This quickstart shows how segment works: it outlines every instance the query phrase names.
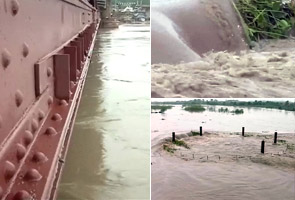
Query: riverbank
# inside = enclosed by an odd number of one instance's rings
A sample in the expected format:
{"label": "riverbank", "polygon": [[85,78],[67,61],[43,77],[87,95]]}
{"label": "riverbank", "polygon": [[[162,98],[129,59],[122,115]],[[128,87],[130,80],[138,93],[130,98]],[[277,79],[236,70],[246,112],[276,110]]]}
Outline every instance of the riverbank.
{"label": "riverbank", "polygon": [[293,44],[295,44],[295,40],[285,40],[283,43],[279,42],[272,42],[266,41],[255,51],[247,51],[243,52],[239,55],[233,53],[223,52],[210,52],[206,54],[196,62],[184,63],[176,65],[164,64],[156,64],[152,65],[152,97],[199,97],[203,98],[210,97],[266,97],[294,97],[295,91],[295,70],[294,66],[295,54],[295,50]]}
{"label": "riverbank", "polygon": [[[239,133],[230,132],[226,133],[222,132],[204,132],[202,136],[192,136],[192,133],[186,133],[177,136],[177,140],[182,141],[187,147],[175,145],[171,143],[171,136],[161,140],[152,140],[152,199],[187,199],[196,198],[201,200],[216,199],[255,199],[263,200],[269,199],[273,200],[281,198],[287,200],[294,199],[295,194],[294,190],[295,148],[295,134],[291,133],[285,134],[279,133],[278,138],[278,143],[273,146],[273,135],[268,134],[246,133],[246,137],[242,137]],[[260,154],[260,145],[262,140],[266,141],[265,154]]]}

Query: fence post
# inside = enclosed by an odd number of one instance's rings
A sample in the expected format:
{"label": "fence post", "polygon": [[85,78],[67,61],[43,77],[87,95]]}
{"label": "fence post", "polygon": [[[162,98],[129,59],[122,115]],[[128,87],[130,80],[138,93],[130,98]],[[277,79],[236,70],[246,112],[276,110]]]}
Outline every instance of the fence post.
{"label": "fence post", "polygon": [[262,139],[261,146],[261,153],[265,154],[264,153],[265,141],[263,140]]}
{"label": "fence post", "polygon": [[172,142],[175,142],[175,132],[172,132]]}
{"label": "fence post", "polygon": [[200,136],[202,136],[202,126],[200,126]]}
{"label": "fence post", "polygon": [[245,131],[245,127],[242,127],[242,136],[244,136]]}
{"label": "fence post", "polygon": [[275,132],[274,135],[274,144],[278,143],[277,142],[277,132]]}

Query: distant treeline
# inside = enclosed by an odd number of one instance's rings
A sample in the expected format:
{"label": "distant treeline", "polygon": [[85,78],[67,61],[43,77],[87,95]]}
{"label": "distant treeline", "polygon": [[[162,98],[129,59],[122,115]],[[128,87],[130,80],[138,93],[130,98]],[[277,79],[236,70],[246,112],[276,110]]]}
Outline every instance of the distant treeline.
{"label": "distant treeline", "polygon": [[207,100],[203,99],[193,99],[195,100],[185,101],[165,102],[153,102],[153,104],[158,104],[158,103],[162,104],[179,105],[184,105],[182,106],[189,105],[197,104],[210,105],[214,105],[231,106],[248,107],[267,108],[283,110],[290,111],[295,111],[295,102],[285,101],[280,102],[276,101],[261,101],[257,100],[253,101],[243,101],[229,100],[221,101],[214,99]]}

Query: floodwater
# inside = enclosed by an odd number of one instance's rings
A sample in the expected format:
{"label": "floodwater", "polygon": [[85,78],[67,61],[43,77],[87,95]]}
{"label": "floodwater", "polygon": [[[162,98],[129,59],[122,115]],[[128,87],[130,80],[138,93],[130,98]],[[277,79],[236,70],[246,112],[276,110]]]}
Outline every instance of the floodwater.
{"label": "floodwater", "polygon": [[[210,200],[218,199],[235,200],[275,200],[279,199],[292,200],[295,198],[295,193],[294,189],[295,185],[295,151],[294,146],[295,130],[295,116],[294,112],[266,109],[255,108],[251,109],[244,108],[244,114],[234,115],[227,113],[211,112],[207,111],[200,113],[190,113],[183,110],[180,106],[176,106],[170,110],[166,110],[165,114],[152,114],[151,120],[152,128],[152,179],[151,183],[152,187],[152,199],[187,199]],[[191,148],[189,149],[173,145],[170,141],[172,131],[182,135],[182,140]],[[203,136],[185,137],[183,135],[193,130],[198,130],[199,126],[203,126]],[[279,133],[279,139],[286,142],[278,145],[272,145],[273,138],[272,135],[276,129]],[[260,144],[262,139],[266,141],[265,154],[260,154]],[[231,132],[241,132],[242,125],[246,127],[246,138]],[[171,148],[175,149],[174,153],[169,153],[163,149],[163,143]],[[216,110],[221,107],[233,110],[235,107],[216,106]],[[256,132],[258,135],[251,134],[248,132]],[[288,145],[293,147],[288,149]]]}
{"label": "floodwater", "polygon": [[59,200],[84,200],[113,199],[150,199],[150,193],[150,129],[149,125],[150,117],[150,34],[148,25],[122,25],[117,29],[101,29],[98,34],[81,102],[76,120],[63,175],[60,185],[58,197]]}
{"label": "floodwater", "polygon": [[[175,105],[172,109],[168,110],[163,114],[158,113],[154,113],[151,115],[152,129],[152,139],[160,135],[171,135],[171,132],[182,133],[186,133],[192,130],[198,130],[201,125],[204,131],[231,132],[241,132],[243,126],[246,132],[265,133],[273,133],[277,131],[281,133],[295,133],[295,112],[274,109],[237,107],[223,106],[203,106],[207,109],[203,112],[192,113],[184,110],[179,105]],[[218,112],[218,108],[222,108],[220,107],[227,108],[231,111],[235,109],[244,109],[244,114],[240,114],[224,113]],[[216,111],[208,111],[208,107],[215,107]]]}

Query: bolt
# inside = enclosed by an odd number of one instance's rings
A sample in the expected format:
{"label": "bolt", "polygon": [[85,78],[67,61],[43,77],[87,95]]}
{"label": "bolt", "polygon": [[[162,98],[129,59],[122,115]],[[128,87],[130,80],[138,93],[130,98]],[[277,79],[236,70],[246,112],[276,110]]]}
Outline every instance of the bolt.
{"label": "bolt", "polygon": [[5,69],[8,67],[11,62],[11,56],[10,52],[6,49],[4,49],[2,53],[2,64]]}
{"label": "bolt", "polygon": [[21,144],[17,144],[17,148],[15,149],[17,149],[17,153],[16,154],[17,158],[19,161],[25,156],[26,152],[26,148]]}
{"label": "bolt", "polygon": [[18,1],[16,0],[12,0],[11,5],[11,9],[13,17],[14,16],[18,13],[19,9],[19,5],[20,6]]}
{"label": "bolt", "polygon": [[48,105],[50,106],[53,102],[53,97],[49,96],[48,101]]}
{"label": "bolt", "polygon": [[24,190],[22,190],[18,192],[14,195],[13,200],[33,200],[32,196],[26,191]]}
{"label": "bolt", "polygon": [[23,93],[19,90],[17,90],[15,96],[15,100],[17,108],[18,107],[22,104],[23,100]]}
{"label": "bolt", "polygon": [[3,196],[3,190],[1,186],[0,187],[0,200]]}
{"label": "bolt", "polygon": [[23,56],[26,57],[28,56],[29,52],[29,47],[27,43],[23,43]]}
{"label": "bolt", "polygon": [[46,135],[56,135],[57,133],[57,131],[52,127],[48,127],[46,131],[45,132]]}
{"label": "bolt", "polygon": [[24,140],[24,144],[27,146],[32,142],[34,137],[31,131],[27,130],[25,131]]}
{"label": "bolt", "polygon": [[3,124],[3,120],[0,114],[0,130],[2,128]]}
{"label": "bolt", "polygon": [[6,180],[10,180],[14,175],[16,171],[16,168],[14,164],[9,161],[6,161],[5,164],[5,171],[4,175]]}
{"label": "bolt", "polygon": [[67,106],[68,104],[69,103],[65,100],[61,100],[59,103],[59,105],[63,106]]}
{"label": "bolt", "polygon": [[70,86],[72,90],[75,86],[75,83],[72,81],[71,80],[70,85]]}
{"label": "bolt", "polygon": [[41,121],[44,119],[45,115],[45,113],[41,110],[39,110],[38,115],[38,120]]}
{"label": "bolt", "polygon": [[39,126],[38,121],[36,119],[32,119],[31,125],[32,129],[32,131],[34,134],[37,130]]}
{"label": "bolt", "polygon": [[25,180],[30,181],[38,181],[42,179],[42,175],[35,169],[31,169],[27,171],[24,177]]}
{"label": "bolt", "polygon": [[49,78],[52,74],[52,70],[49,66],[47,69],[47,75]]}
{"label": "bolt", "polygon": [[57,113],[55,113],[52,117],[51,119],[54,121],[61,121],[62,119],[61,115]]}
{"label": "bolt", "polygon": [[48,159],[45,155],[44,153],[40,152],[36,152],[33,156],[32,161],[36,162],[37,163],[43,163],[47,161]]}

